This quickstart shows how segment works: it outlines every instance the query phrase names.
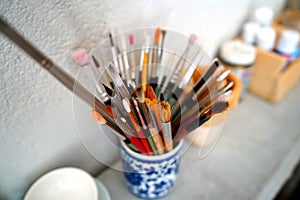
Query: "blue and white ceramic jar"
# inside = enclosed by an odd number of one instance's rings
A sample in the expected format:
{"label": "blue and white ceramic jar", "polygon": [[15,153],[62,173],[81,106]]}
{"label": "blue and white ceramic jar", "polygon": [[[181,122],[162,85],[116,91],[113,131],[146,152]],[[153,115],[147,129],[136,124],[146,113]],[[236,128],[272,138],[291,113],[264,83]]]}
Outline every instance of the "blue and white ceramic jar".
{"label": "blue and white ceramic jar", "polygon": [[135,152],[128,148],[128,147],[125,143],[121,141],[121,153],[124,175],[129,189],[132,193],[140,198],[149,199],[155,199],[160,198],[168,194],[173,187],[175,183],[179,167],[180,156],[181,156],[180,152],[183,142],[181,141],[172,151],[162,155],[154,156],[149,156],[140,154]]}

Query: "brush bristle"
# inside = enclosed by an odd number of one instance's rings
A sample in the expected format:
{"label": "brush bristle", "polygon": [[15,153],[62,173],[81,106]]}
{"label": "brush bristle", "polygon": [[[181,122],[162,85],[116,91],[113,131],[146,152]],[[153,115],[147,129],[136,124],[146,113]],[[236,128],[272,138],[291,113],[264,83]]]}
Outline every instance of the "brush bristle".
{"label": "brush bristle", "polygon": [[114,46],[113,39],[112,40],[112,35],[109,31],[109,37],[111,46]]}
{"label": "brush bristle", "polygon": [[160,102],[164,101],[164,97],[163,93],[160,93]]}
{"label": "brush bristle", "polygon": [[116,86],[120,87],[124,84],[120,76],[117,71],[113,65],[109,65],[108,68],[109,73],[111,76],[111,77],[116,85]]}
{"label": "brush bristle", "polygon": [[92,59],[96,67],[97,68],[101,67],[100,66],[96,58],[92,55]]}
{"label": "brush bristle", "polygon": [[159,113],[161,121],[165,123],[169,122],[171,119],[171,115],[170,108],[171,108],[169,103],[164,101],[160,103],[159,106]]}
{"label": "brush bristle", "polygon": [[74,61],[82,67],[90,63],[88,59],[88,57],[87,53],[85,49],[80,49],[78,50],[77,50],[72,53],[72,57]]}
{"label": "brush bristle", "polygon": [[109,87],[102,83],[103,86],[107,94],[111,97],[113,96],[113,89],[112,91]]}

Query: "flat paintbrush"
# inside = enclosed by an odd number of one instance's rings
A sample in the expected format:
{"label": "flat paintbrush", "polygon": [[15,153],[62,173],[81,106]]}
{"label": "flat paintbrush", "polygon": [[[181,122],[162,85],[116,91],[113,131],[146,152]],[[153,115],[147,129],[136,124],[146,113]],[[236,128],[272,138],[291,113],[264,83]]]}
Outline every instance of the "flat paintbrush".
{"label": "flat paintbrush", "polygon": [[157,150],[160,155],[164,153],[163,146],[164,146],[163,143],[162,137],[161,139],[159,132],[159,129],[157,125],[154,112],[152,107],[152,103],[150,99],[146,98],[145,97],[145,101],[149,111],[150,121],[148,125],[149,130],[151,134],[153,140],[155,144]]}
{"label": "flat paintbrush", "polygon": [[[116,125],[114,121],[110,115],[106,111],[105,105],[102,103],[92,94],[83,86],[75,81],[75,79],[55,64],[47,57],[31,44],[27,41],[18,33],[11,27],[0,17],[0,31],[4,34],[14,42],[29,55],[38,63],[45,69],[50,73],[59,81],[72,92],[93,108],[102,115],[109,125],[113,127],[113,129],[120,133],[122,132]],[[75,83],[77,88],[74,88]]]}
{"label": "flat paintbrush", "polygon": [[171,125],[171,108],[168,102],[164,101],[163,95],[161,93],[161,98],[160,96],[161,101],[159,104],[159,113],[160,119],[162,123],[163,131],[162,130],[166,149],[168,152],[172,150],[173,148],[172,132]]}

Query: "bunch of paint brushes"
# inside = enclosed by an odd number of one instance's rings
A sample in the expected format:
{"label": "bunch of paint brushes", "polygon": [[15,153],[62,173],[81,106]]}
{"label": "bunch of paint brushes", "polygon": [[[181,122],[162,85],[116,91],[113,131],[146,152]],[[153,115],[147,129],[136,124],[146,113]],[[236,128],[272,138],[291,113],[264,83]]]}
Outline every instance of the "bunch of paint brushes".
{"label": "bunch of paint brushes", "polygon": [[[88,60],[87,54],[84,50],[78,51],[73,54],[75,61],[85,68],[90,68],[96,82],[97,96],[105,107],[104,111],[94,110],[91,113],[92,118],[101,124],[108,126],[133,150],[140,153],[148,155],[160,155],[170,151],[188,134],[209,120],[215,114],[220,113],[226,110],[228,106],[227,100],[230,96],[234,84],[226,79],[231,71],[225,69],[217,60],[213,60],[212,63],[206,66],[207,70],[199,76],[198,68],[203,58],[203,50],[196,51],[192,56],[192,62],[187,61],[188,54],[192,54],[190,50],[192,45],[196,45],[195,41],[197,37],[192,34],[188,40],[187,46],[178,58],[170,57],[173,61],[168,68],[164,68],[162,64],[164,58],[168,53],[164,47],[165,38],[169,36],[167,32],[158,28],[153,33],[153,43],[150,34],[145,34],[143,45],[138,51],[134,51],[133,47],[135,35],[128,33],[117,37],[121,38],[120,47],[116,39],[109,33],[110,43],[110,50],[112,61],[106,64],[100,64],[99,58],[91,54],[91,64]],[[110,116],[109,119],[102,114],[105,112]]]}
{"label": "bunch of paint brushes", "polygon": [[[145,41],[139,51],[133,50],[134,39],[141,35],[128,34],[128,41],[125,35],[121,35],[121,49],[110,34],[110,54],[112,58],[109,63],[100,64],[98,59],[106,59],[106,54],[97,59],[92,53],[92,64],[90,64],[85,51],[73,55],[75,60],[83,67],[90,66],[97,90],[97,94],[92,94],[88,89],[57,65],[28,41],[4,20],[0,16],[0,31],[22,49],[63,85],[94,109],[91,113],[92,118],[98,122],[109,127],[131,148],[137,152],[148,155],[159,155],[170,151],[188,134],[206,122],[215,114],[225,111],[228,106],[227,100],[230,96],[234,84],[226,79],[230,72],[226,69],[216,60],[206,66],[207,70],[199,76],[198,66],[203,64],[203,51],[199,50],[193,52],[191,47],[195,45],[196,36],[192,35],[189,39],[187,46],[184,51],[175,56],[175,52],[171,53],[169,49],[164,47],[166,39],[170,33],[159,29],[152,31],[154,36],[153,45],[150,40],[151,36],[149,33],[144,37]],[[169,41],[175,44],[182,42],[180,38],[174,38]],[[163,67],[164,57],[169,57],[169,62]],[[192,56],[192,62],[187,58]],[[129,42],[129,50],[126,49]]]}

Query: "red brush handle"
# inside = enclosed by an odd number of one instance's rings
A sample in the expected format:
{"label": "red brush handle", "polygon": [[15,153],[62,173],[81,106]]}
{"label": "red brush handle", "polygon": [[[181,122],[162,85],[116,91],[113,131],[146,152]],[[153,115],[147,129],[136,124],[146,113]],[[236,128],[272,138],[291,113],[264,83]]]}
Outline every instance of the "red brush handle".
{"label": "red brush handle", "polygon": [[128,139],[131,141],[131,142],[141,153],[146,154],[147,154],[147,152],[143,145],[139,140],[137,137],[133,136]]}
{"label": "red brush handle", "polygon": [[138,136],[142,143],[145,149],[146,150],[148,155],[153,155],[152,150],[148,142],[147,137],[146,139],[142,131],[141,130],[137,132]]}

